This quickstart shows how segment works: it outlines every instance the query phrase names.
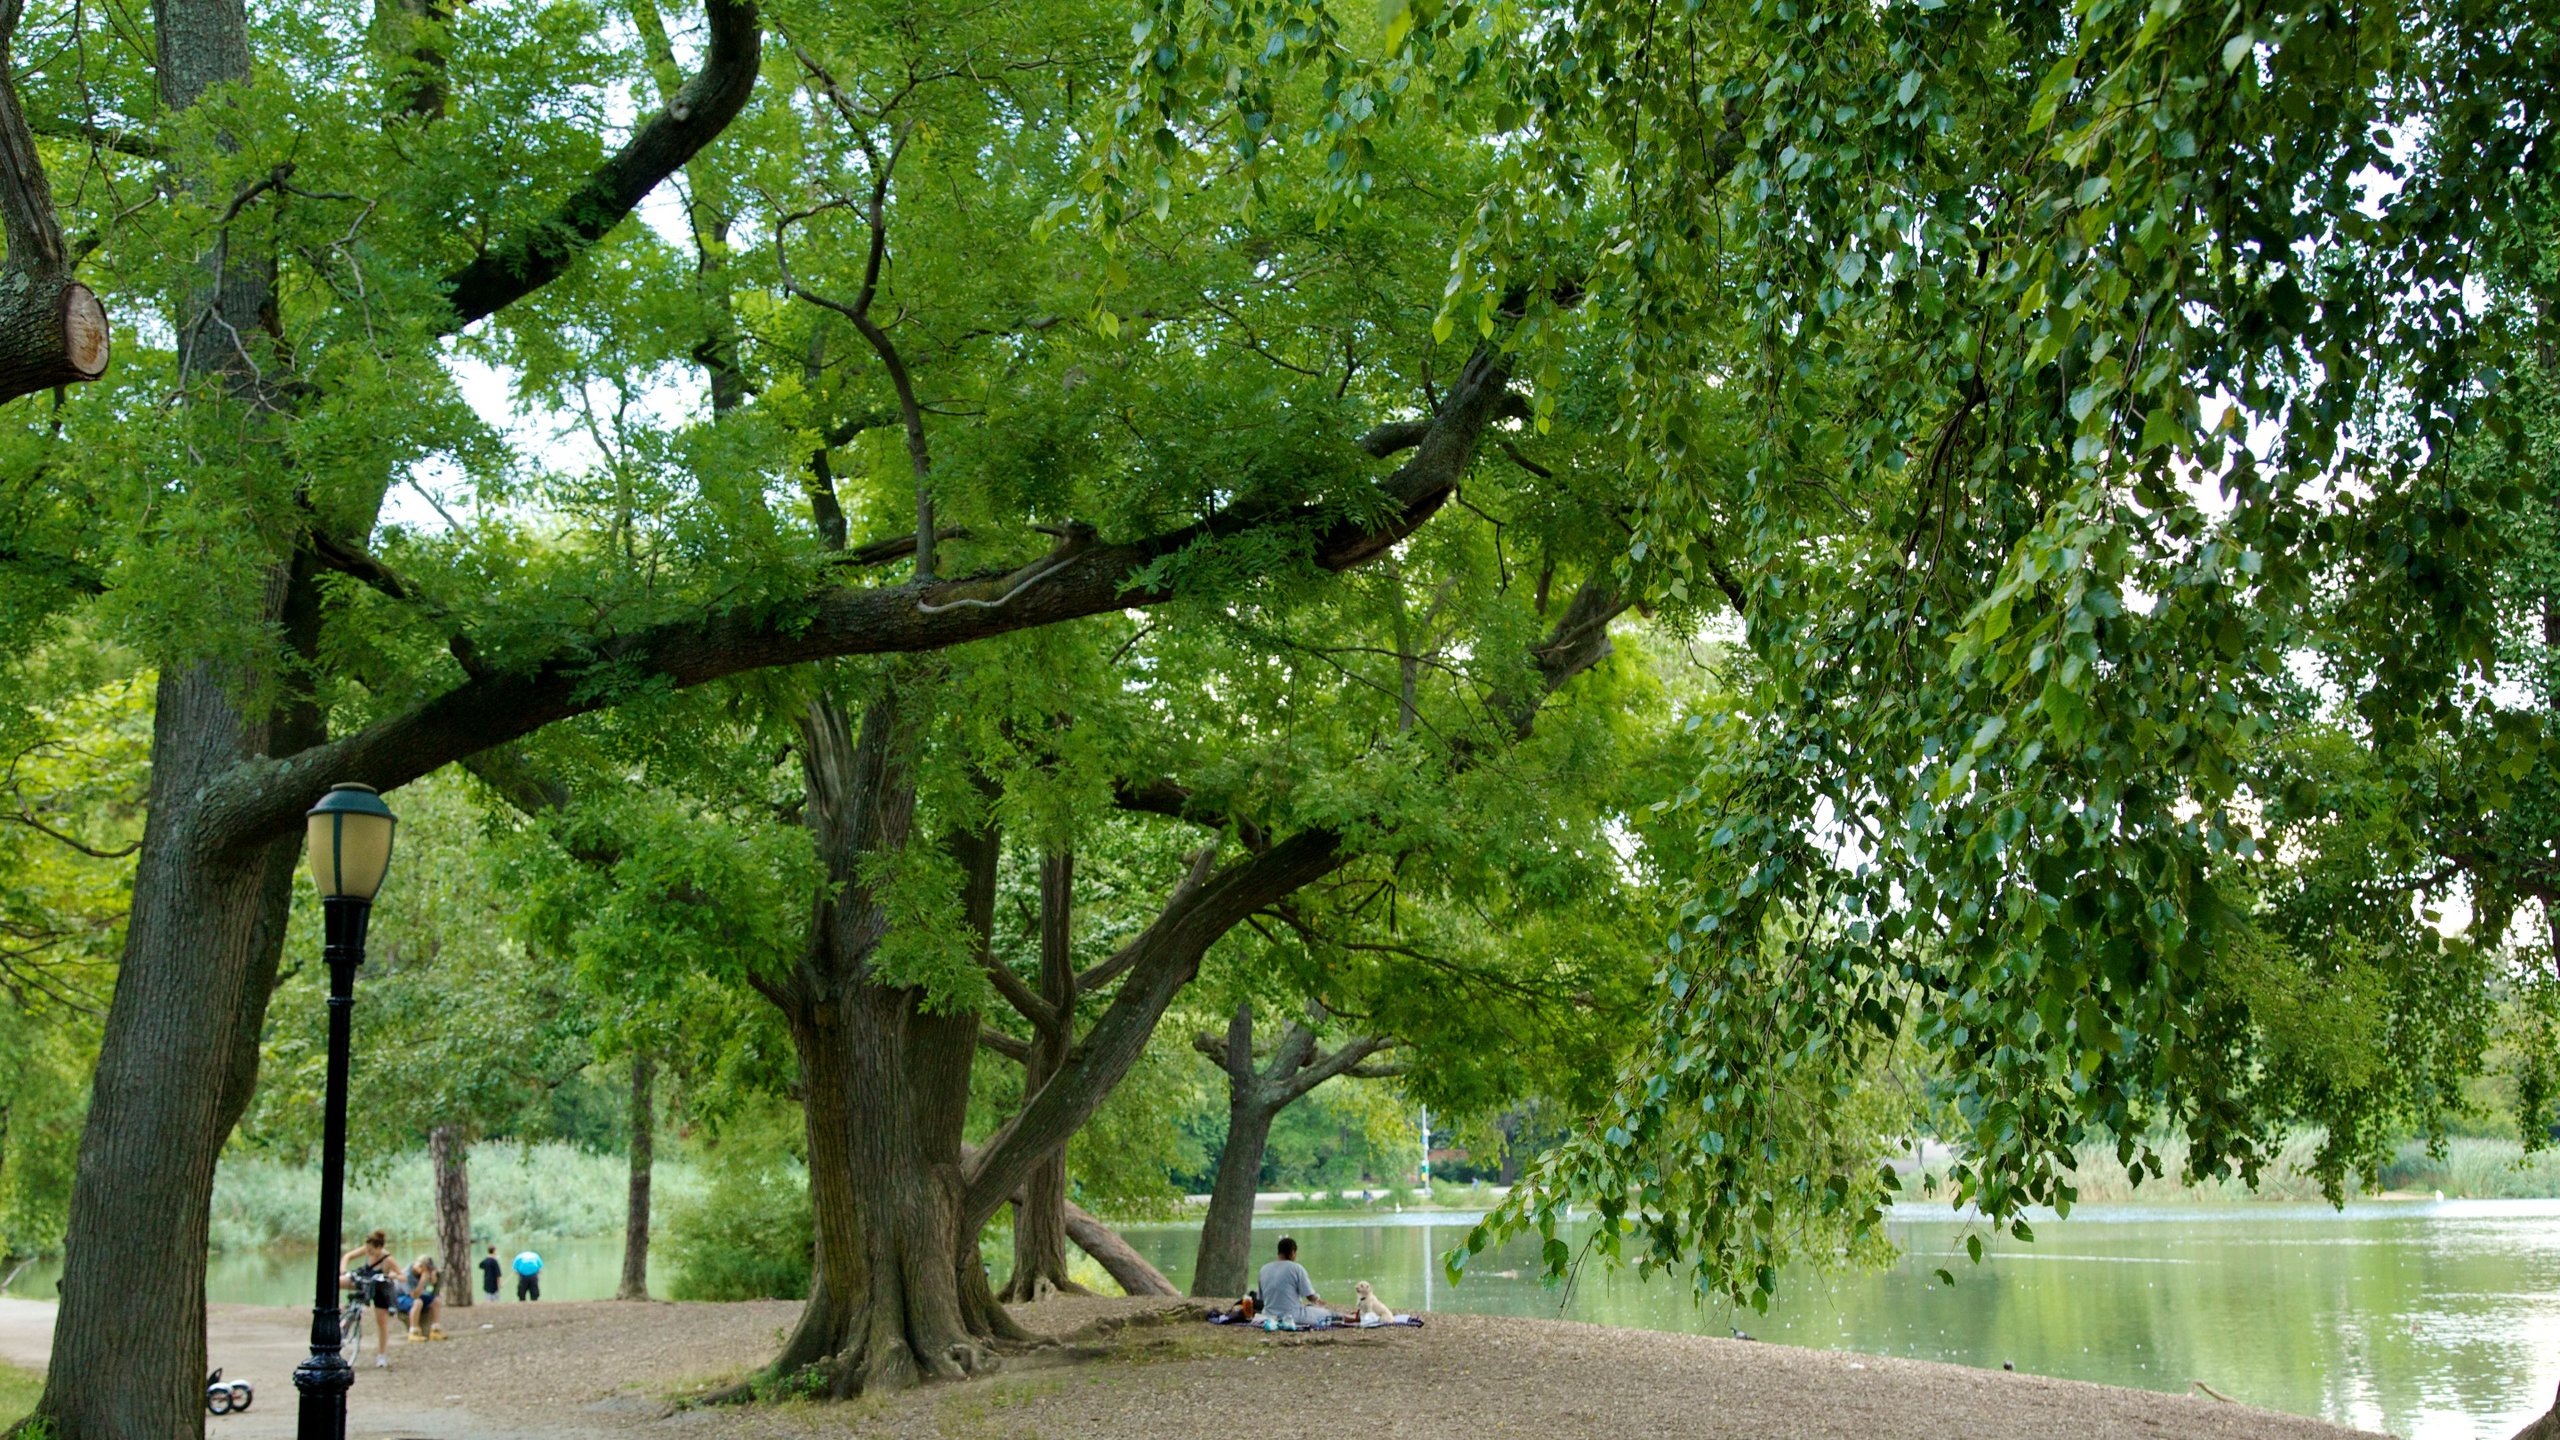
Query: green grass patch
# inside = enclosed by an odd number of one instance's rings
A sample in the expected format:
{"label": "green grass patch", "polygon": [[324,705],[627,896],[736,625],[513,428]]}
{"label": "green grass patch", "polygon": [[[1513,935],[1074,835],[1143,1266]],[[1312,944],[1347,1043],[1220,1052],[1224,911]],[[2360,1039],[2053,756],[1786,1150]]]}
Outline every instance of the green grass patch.
{"label": "green grass patch", "polygon": [[42,1391],[43,1379],[38,1373],[0,1361],[0,1429],[13,1425],[32,1411]]}

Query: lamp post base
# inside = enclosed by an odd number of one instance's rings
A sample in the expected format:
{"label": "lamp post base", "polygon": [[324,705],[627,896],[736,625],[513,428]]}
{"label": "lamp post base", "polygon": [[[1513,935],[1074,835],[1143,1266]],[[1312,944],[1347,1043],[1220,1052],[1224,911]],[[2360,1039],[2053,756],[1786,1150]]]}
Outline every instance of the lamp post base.
{"label": "lamp post base", "polygon": [[342,1354],[333,1349],[325,1352],[316,1351],[294,1370],[293,1381],[300,1395],[296,1440],[345,1440],[348,1395],[354,1380],[354,1370]]}

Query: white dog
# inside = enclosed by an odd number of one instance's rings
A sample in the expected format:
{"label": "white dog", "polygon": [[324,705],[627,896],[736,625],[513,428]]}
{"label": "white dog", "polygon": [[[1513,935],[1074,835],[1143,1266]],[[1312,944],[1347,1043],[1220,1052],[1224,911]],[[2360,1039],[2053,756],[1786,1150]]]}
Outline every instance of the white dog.
{"label": "white dog", "polygon": [[1377,1299],[1370,1282],[1360,1281],[1354,1284],[1356,1300],[1355,1314],[1360,1324],[1382,1324],[1392,1322],[1395,1317],[1385,1305]]}

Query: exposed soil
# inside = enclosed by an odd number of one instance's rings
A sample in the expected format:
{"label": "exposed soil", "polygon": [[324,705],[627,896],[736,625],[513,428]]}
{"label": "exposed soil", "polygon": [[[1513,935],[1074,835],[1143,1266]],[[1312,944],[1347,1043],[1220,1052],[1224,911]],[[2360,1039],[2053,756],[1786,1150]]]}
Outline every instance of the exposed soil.
{"label": "exposed soil", "polygon": [[[1014,1357],[996,1376],[847,1404],[783,1403],[683,1410],[674,1403],[751,1369],[772,1352],[796,1313],[796,1304],[505,1303],[452,1312],[444,1343],[394,1342],[387,1370],[362,1359],[349,1432],[359,1440],[626,1440],[741,1440],[809,1436],[1190,1440],[1279,1432],[1421,1440],[1660,1435],[1745,1440],[2077,1440],[2251,1437],[2255,1440],[2341,1440],[2357,1432],[2217,1401],[1930,1363],[1541,1320],[1435,1314],[1426,1329],[1273,1336],[1168,1317],[1168,1301],[1072,1297],[1014,1309],[1027,1328],[1068,1342]],[[221,1305],[210,1310],[214,1362],[258,1387],[251,1413],[207,1421],[216,1440],[267,1440],[292,1434],[295,1402],[289,1371],[305,1349],[306,1312]],[[0,1359],[41,1366],[50,1306],[0,1303]]]}

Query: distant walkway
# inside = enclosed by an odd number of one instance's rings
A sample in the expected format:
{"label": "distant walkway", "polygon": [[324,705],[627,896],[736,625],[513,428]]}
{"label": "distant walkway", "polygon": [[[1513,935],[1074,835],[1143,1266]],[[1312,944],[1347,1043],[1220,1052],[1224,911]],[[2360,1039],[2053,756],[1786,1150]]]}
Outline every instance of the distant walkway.
{"label": "distant walkway", "polygon": [[0,1361],[41,1373],[46,1367],[55,1308],[52,1303],[20,1299],[0,1298]]}

